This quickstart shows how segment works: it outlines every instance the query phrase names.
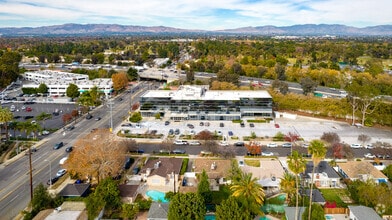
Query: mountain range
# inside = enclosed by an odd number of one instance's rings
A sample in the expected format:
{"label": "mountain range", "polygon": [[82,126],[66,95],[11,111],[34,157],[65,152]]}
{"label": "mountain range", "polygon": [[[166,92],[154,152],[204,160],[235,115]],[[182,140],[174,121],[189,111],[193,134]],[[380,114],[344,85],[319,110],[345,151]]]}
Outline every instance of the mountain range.
{"label": "mountain range", "polygon": [[107,24],[71,24],[36,27],[23,27],[19,28],[15,27],[0,28],[0,35],[5,36],[34,36],[57,35],[87,35],[91,36],[96,35],[115,35],[138,34],[222,34],[249,35],[272,36],[276,36],[280,35],[289,36],[323,36],[327,35],[336,36],[392,36],[392,25],[383,25],[360,28],[350,26],[335,24],[308,24],[277,27],[279,26],[270,26],[244,27],[233,29],[216,30],[214,31],[187,29],[183,29],[161,26],[139,26],[129,25]]}

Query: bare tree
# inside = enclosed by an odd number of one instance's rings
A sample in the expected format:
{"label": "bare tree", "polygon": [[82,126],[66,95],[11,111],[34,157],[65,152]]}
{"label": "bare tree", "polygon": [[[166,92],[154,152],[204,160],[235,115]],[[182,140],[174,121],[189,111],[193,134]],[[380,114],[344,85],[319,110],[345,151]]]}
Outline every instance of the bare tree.
{"label": "bare tree", "polygon": [[167,138],[165,139],[164,139],[160,145],[160,149],[166,151],[170,154],[173,150],[173,139],[171,138]]}
{"label": "bare tree", "polygon": [[365,143],[366,143],[371,141],[371,137],[365,134],[361,134],[359,135],[357,140],[363,143],[362,144],[364,147]]}
{"label": "bare tree", "polygon": [[65,166],[72,175],[82,177],[95,177],[99,183],[99,180],[116,174],[120,172],[123,166],[127,149],[127,142],[116,140],[116,136],[105,129],[98,129],[77,140],[75,144],[75,149],[70,154],[69,158],[66,163]]}
{"label": "bare tree", "polygon": [[334,132],[324,132],[320,139],[328,143],[329,143],[330,146],[335,145],[333,144],[338,143],[340,142],[340,138],[338,134]]}

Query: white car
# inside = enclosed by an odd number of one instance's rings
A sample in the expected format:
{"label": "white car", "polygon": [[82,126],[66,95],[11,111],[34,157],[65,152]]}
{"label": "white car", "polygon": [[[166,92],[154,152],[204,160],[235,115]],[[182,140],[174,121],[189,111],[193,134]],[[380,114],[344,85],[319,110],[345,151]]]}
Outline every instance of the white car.
{"label": "white car", "polygon": [[224,141],[222,141],[218,143],[220,144],[218,145],[223,146],[229,146],[228,142]]}
{"label": "white car", "polygon": [[190,140],[189,145],[200,145],[202,144],[198,141],[191,141]]}
{"label": "white car", "polygon": [[368,144],[364,147],[368,149],[373,149],[375,147],[371,144]]}
{"label": "white car", "polygon": [[262,156],[273,156],[274,155],[273,152],[264,151],[266,152],[262,152]]}
{"label": "white car", "polygon": [[356,148],[354,149],[362,148],[362,145],[360,144],[351,144],[351,148]]}
{"label": "white car", "polygon": [[364,154],[364,156],[365,158],[374,159],[376,156],[370,153],[368,153]]}
{"label": "white car", "polygon": [[56,174],[57,177],[60,177],[64,175],[67,171],[66,169],[60,169]]}
{"label": "white car", "polygon": [[176,145],[183,145],[186,143],[184,141],[180,140],[175,140],[174,143]]}
{"label": "white car", "polygon": [[270,143],[266,145],[268,146],[266,147],[272,147],[270,148],[274,147],[278,147],[279,146],[275,143]]}

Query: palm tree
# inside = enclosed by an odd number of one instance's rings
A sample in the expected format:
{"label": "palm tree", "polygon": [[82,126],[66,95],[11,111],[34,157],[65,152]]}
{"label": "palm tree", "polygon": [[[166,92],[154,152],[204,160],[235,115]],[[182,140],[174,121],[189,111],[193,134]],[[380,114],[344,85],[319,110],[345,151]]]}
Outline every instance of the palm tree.
{"label": "palm tree", "polygon": [[[0,106],[0,123],[3,123],[5,125],[6,133],[6,138],[8,141],[8,122],[10,122],[13,118],[13,114],[10,110],[6,108],[1,108]],[[0,129],[0,135],[1,133],[1,127]]]}
{"label": "palm tree", "polygon": [[252,177],[252,173],[242,173],[241,175],[241,179],[238,179],[240,180],[234,182],[230,187],[230,188],[232,192],[232,196],[236,197],[240,197],[243,202],[244,207],[247,212],[255,214],[259,214],[260,212],[260,206],[263,205],[265,194],[263,189],[261,185],[257,183],[257,179]]}
{"label": "palm tree", "polygon": [[313,188],[314,174],[316,166],[318,166],[319,162],[325,157],[327,149],[325,147],[325,143],[320,140],[314,140],[312,141],[311,141],[308,149],[308,153],[312,155],[313,166],[312,171],[311,186],[310,191],[309,206],[308,219],[310,219],[311,215],[311,208],[312,202]]}
{"label": "palm tree", "polygon": [[295,220],[299,219],[298,218],[298,207],[299,195],[298,176],[299,174],[304,172],[306,167],[306,162],[304,158],[297,152],[299,151],[293,151],[291,155],[291,156],[288,157],[288,166],[291,171],[295,174],[296,192],[296,205]]}
{"label": "palm tree", "polygon": [[284,192],[288,195],[287,196],[288,203],[290,203],[291,199],[292,199],[293,195],[295,192],[295,184],[296,184],[294,175],[291,174],[287,172],[286,171],[283,177],[280,182],[280,186],[283,192]]}

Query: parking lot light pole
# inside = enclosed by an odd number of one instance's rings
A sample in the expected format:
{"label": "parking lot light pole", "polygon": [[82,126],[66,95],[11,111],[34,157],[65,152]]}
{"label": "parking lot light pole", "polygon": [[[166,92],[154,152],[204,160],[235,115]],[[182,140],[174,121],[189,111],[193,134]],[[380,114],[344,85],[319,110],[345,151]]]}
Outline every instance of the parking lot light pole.
{"label": "parking lot light pole", "polygon": [[110,132],[114,131],[113,130],[113,116],[112,114],[113,104],[112,100],[109,100],[108,105],[108,106],[110,109]]}

